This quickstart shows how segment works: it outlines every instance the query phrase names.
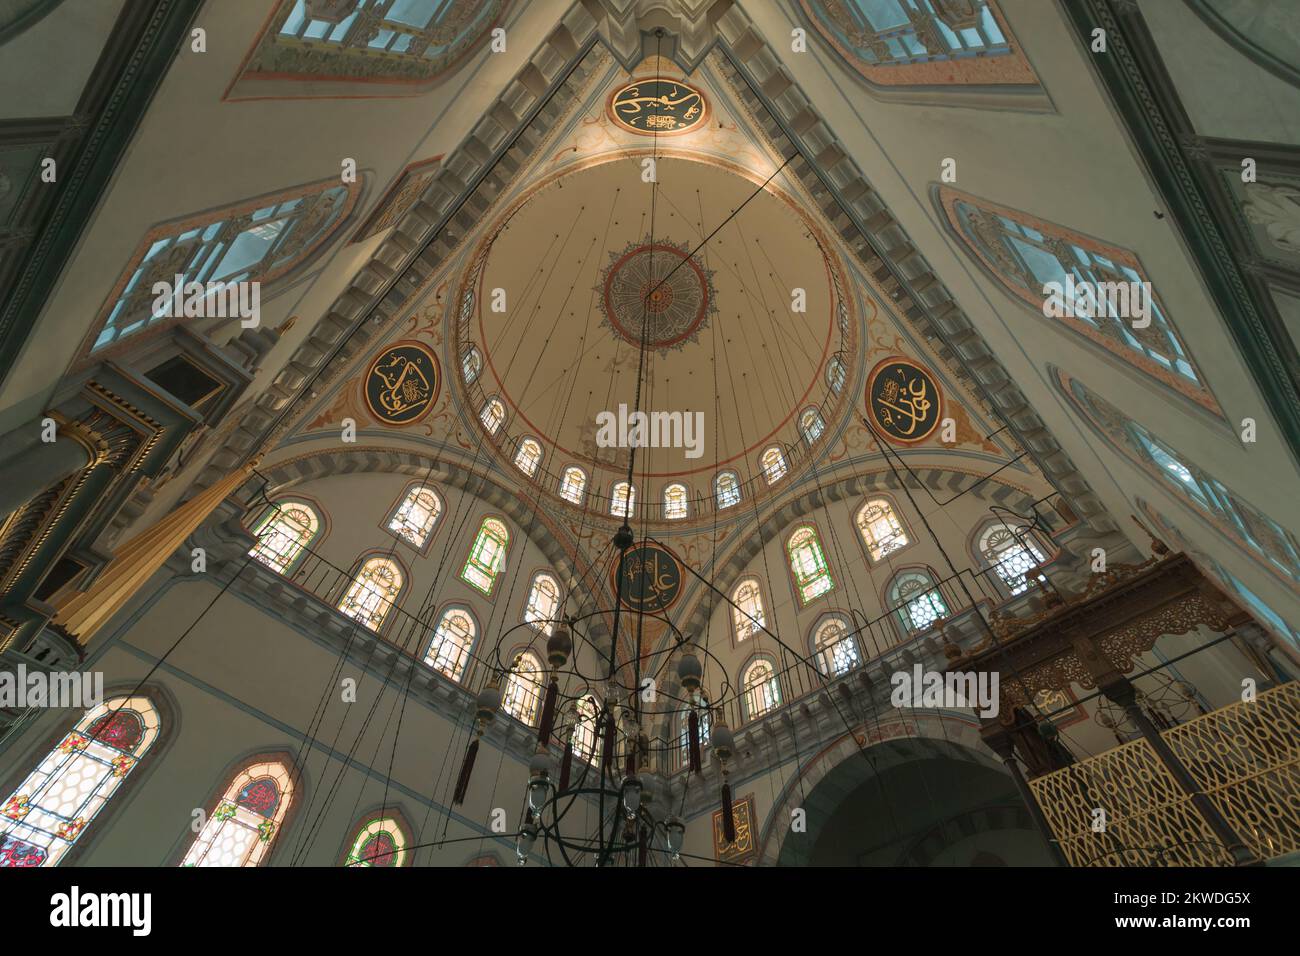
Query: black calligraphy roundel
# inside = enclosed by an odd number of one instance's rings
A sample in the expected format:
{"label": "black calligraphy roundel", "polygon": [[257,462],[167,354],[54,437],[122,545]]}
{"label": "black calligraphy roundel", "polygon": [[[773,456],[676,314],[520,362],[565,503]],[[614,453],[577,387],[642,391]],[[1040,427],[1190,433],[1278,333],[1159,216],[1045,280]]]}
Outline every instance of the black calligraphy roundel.
{"label": "black calligraphy roundel", "polygon": [[[643,542],[628,549],[622,561],[622,586],[621,599],[624,607],[634,611],[657,613],[667,610],[679,597],[683,588],[683,571],[676,557],[667,549],[657,544]],[[618,595],[619,562],[615,560],[611,585]]]}
{"label": "black calligraphy roundel", "polygon": [[705,119],[706,105],[703,95],[699,91],[680,81],[661,78],[651,78],[632,82],[615,92],[609,103],[609,112],[618,125],[633,132],[644,134],[680,133],[696,127]]}
{"label": "black calligraphy roundel", "polygon": [[407,425],[415,422],[431,411],[437,398],[441,382],[438,361],[432,351],[421,342],[403,341],[388,346],[379,353],[371,364],[363,382],[363,389],[367,405],[371,413],[382,422],[394,425]]}
{"label": "black calligraphy roundel", "polygon": [[883,360],[873,369],[868,379],[865,398],[868,415],[874,429],[896,444],[912,444],[925,440],[938,427],[942,412],[942,394],[933,374],[912,360],[896,356]]}

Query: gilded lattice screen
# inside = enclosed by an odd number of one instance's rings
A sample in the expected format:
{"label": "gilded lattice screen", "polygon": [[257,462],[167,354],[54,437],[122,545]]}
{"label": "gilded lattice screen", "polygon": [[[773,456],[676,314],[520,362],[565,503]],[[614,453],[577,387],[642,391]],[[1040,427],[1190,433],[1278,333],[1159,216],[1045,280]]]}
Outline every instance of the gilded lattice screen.
{"label": "gilded lattice screen", "polygon": [[[1030,787],[1072,866],[1199,866],[1232,865],[1233,859],[1147,742],[1141,738],[1030,782]],[[1195,780],[1250,849],[1263,860],[1300,849],[1300,684],[1292,682],[1259,695],[1255,701],[1231,705],[1165,732],[1164,737]],[[1105,811],[1104,827],[1095,830],[1097,808]]]}

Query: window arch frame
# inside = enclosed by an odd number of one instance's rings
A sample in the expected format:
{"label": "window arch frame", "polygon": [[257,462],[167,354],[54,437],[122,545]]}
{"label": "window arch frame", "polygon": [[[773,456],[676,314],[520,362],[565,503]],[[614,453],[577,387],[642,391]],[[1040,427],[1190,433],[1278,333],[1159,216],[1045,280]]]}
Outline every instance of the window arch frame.
{"label": "window arch frame", "polygon": [[297,546],[292,556],[281,571],[253,554],[254,559],[265,567],[287,579],[291,579],[303,557],[327,536],[329,525],[328,514],[318,500],[311,496],[298,494],[292,494],[284,497],[274,499],[248,531],[259,542],[249,553],[257,551],[260,545],[260,535],[280,506],[289,503],[306,506],[316,518],[317,526],[311,536]]}
{"label": "window arch frame", "polygon": [[[663,487],[663,519],[671,521],[684,520],[690,518],[690,489],[684,482],[674,481]],[[670,493],[679,490],[680,492],[680,513],[670,513]]]}
{"label": "window arch frame", "polygon": [[[853,521],[856,537],[865,554],[869,567],[875,567],[889,562],[892,557],[911,547],[915,544],[911,537],[909,527],[904,521],[896,502],[891,495],[872,492],[862,498],[859,505],[853,509]],[[868,543],[860,520],[861,516],[869,507],[879,502],[884,504],[888,509],[899,529],[903,543],[883,553],[878,558],[872,555],[872,544]]]}
{"label": "window arch frame", "polygon": [[[549,638],[554,632],[555,626],[563,620],[559,613],[563,610],[565,593],[557,571],[550,566],[536,568],[529,577],[529,585],[524,600],[524,607],[520,620],[530,626],[537,633]],[[555,584],[555,611],[557,616],[548,622],[541,622],[546,625],[539,628],[537,621],[527,619],[531,609],[533,592],[539,578],[549,578]]]}
{"label": "window arch frame", "polygon": [[[780,672],[773,657],[764,653],[756,653],[745,662],[739,673],[740,702],[743,722],[747,724],[771,715],[779,710],[786,704],[780,683]],[[770,675],[764,682],[764,688],[772,688],[764,693],[769,701],[768,705],[760,710],[755,709],[753,697],[758,688],[750,685],[749,680],[751,672],[758,666],[767,666],[770,670]]]}
{"label": "window arch frame", "polygon": [[[505,424],[507,416],[505,405],[498,395],[493,394],[486,398],[477,416],[480,425],[489,437],[496,437]],[[499,410],[500,414],[489,416],[489,411],[494,408]]]}
{"label": "window arch frame", "polygon": [[394,853],[397,859],[389,868],[400,868],[412,866],[415,853],[410,847],[412,841],[412,830],[406,816],[398,807],[392,806],[374,807],[360,816],[349,832],[344,842],[339,865],[345,868],[371,868],[375,864],[360,860],[354,860],[354,856],[361,847],[357,847],[365,830],[376,823],[389,824],[396,830],[402,841]]}
{"label": "window arch frame", "polygon": [[[540,440],[530,435],[520,436],[515,445],[515,452],[512,458],[512,463],[516,469],[530,479],[536,478],[544,459],[544,451]],[[525,457],[525,449],[531,450],[526,460],[531,463],[531,468],[527,467],[519,460]],[[533,448],[536,452],[535,456],[530,453]]]}
{"label": "window arch frame", "polygon": [[[826,424],[825,419],[818,407],[813,404],[804,408],[800,413],[798,421],[798,430],[806,445],[811,446],[826,435]],[[812,415],[816,424],[815,430],[811,429],[805,424],[805,419]]]}
{"label": "window arch frame", "polygon": [[[737,647],[752,639],[758,634],[762,634],[769,623],[767,604],[763,591],[762,583],[758,576],[753,574],[745,574],[738,580],[729,593],[729,598],[732,603],[727,606],[730,625],[729,630],[732,646]],[[762,626],[757,628],[753,621],[754,616],[747,611],[745,612],[751,620],[742,623],[736,618],[740,612],[732,604],[741,604],[737,597],[741,588],[751,582],[754,586],[761,614],[759,622]],[[743,637],[738,634],[741,626],[748,628],[750,632]]]}
{"label": "window arch frame", "polygon": [[[822,545],[820,532],[816,522],[809,520],[800,520],[784,539],[783,546],[788,574],[800,609],[805,608],[834,592],[837,586],[830,569],[824,546]],[[810,532],[821,563],[821,571],[812,575],[807,583],[823,576],[828,585],[824,590],[810,597],[804,595],[805,583],[801,583],[800,572],[796,569],[792,543],[795,536],[804,530]]]}
{"label": "window arch frame", "polygon": [[[542,701],[546,684],[546,669],[541,657],[528,645],[521,645],[510,652],[511,664],[502,683],[500,711],[526,727],[536,728],[541,715]],[[512,676],[516,674],[517,660],[529,657],[537,666],[533,672],[537,675],[534,693],[530,694],[531,698],[530,715],[527,720],[510,710],[508,702],[512,683]]]}
{"label": "window arch frame", "polygon": [[[255,841],[250,850],[263,843],[268,844],[251,865],[257,867],[269,865],[282,843],[281,836],[295,818],[305,789],[303,777],[291,753],[284,751],[257,752],[227,765],[210,791],[211,795],[204,805],[204,825],[198,834],[186,832],[175,855],[175,866],[184,867],[192,851],[213,823],[222,824],[227,821],[217,819],[217,812],[223,802],[229,802],[241,779],[248,775],[248,784],[262,778],[252,773],[254,769],[279,765],[286,775],[289,784],[287,802],[285,789],[280,791],[277,806],[277,819],[272,820],[274,826],[271,838]],[[238,868],[248,867],[252,853],[246,853]]]}
{"label": "window arch frame", "polygon": [[[743,500],[743,495],[741,481],[738,473],[731,469],[726,469],[715,474],[713,482],[714,502],[716,510],[721,511],[740,505]],[[723,477],[731,477],[734,491],[734,500],[724,504],[722,500],[722,494],[720,487]]]}
{"label": "window arch frame", "polygon": [[[42,735],[11,764],[0,780],[0,841],[14,832],[8,825],[22,822],[5,811],[20,796],[31,796],[29,784],[45,764],[75,735],[83,737],[94,723],[113,712],[119,703],[141,702],[148,707],[153,720],[152,728],[147,717],[142,717],[142,741],[127,754],[119,748],[101,742],[100,746],[135,758],[122,775],[111,773],[83,797],[82,808],[86,801],[102,794],[104,783],[116,780],[94,813],[75,832],[72,840],[51,859],[49,849],[53,842],[40,846],[24,833],[13,838],[46,851],[45,860],[37,867],[56,867],[76,863],[87,853],[126,804],[123,795],[131,793],[150,776],[172,744],[177,724],[177,711],[170,693],[160,685],[146,684],[105,691],[101,704],[85,709],[71,721],[61,716],[50,733]],[[52,772],[63,773],[74,758],[68,751]],[[61,839],[52,833],[51,841]],[[23,816],[32,815],[29,809]]]}
{"label": "window arch frame", "polygon": [[[713,720],[713,711],[708,693],[701,689],[698,695],[699,701],[693,708],[698,713],[701,757],[706,748],[710,745]],[[677,732],[676,736],[680,763],[677,769],[679,770],[687,766],[689,761],[689,712],[682,712],[677,719]]]}
{"label": "window arch frame", "polygon": [[[609,513],[610,517],[629,519],[635,516],[637,490],[635,482],[629,482],[625,479],[621,479],[611,484]],[[620,499],[619,489],[625,487],[629,490],[625,498]],[[621,499],[623,503],[622,510],[616,510]]]}
{"label": "window arch frame", "polygon": [[[467,555],[458,579],[488,599],[493,599],[495,592],[495,586],[505,568],[509,555],[511,536],[509,526],[504,517],[494,513],[488,513],[482,517],[479,527],[470,543]],[[491,579],[486,589],[466,576],[472,565],[481,574],[487,575],[490,571],[475,559],[475,555],[480,539],[491,521],[502,527],[503,535],[499,540],[500,563],[498,567],[491,572]]]}
{"label": "window arch frame", "polygon": [[[482,373],[483,365],[482,353],[475,344],[469,343],[462,353],[460,359],[460,368],[462,375],[462,382],[467,386],[473,385],[478,380]],[[469,374],[471,365],[473,369],[473,375]]]}
{"label": "window arch frame", "polygon": [[[340,613],[378,635],[384,634],[393,618],[392,612],[398,608],[411,583],[411,572],[405,562],[393,551],[373,549],[361,553],[353,563],[346,586],[334,606]],[[350,596],[366,566],[374,561],[384,561],[395,565],[401,578],[399,587],[388,602],[388,609],[384,611],[376,627],[371,627],[360,618],[354,617],[343,609],[342,605]]]}
{"label": "window arch frame", "polygon": [[[781,444],[772,444],[763,449],[759,456],[760,471],[764,477],[766,484],[771,487],[790,475],[789,458]],[[774,474],[775,468],[770,465],[769,458],[774,452],[776,457],[771,461],[780,463],[780,474]]]}
{"label": "window arch frame", "polygon": [[1052,560],[1039,535],[1027,528],[1021,534],[1027,539],[1031,549],[1028,553],[1039,558],[1022,576],[1021,586],[1016,588],[1004,577],[999,563],[995,563],[986,552],[985,543],[987,538],[1001,530],[1010,535],[1014,543],[1003,551],[1011,550],[1021,547],[1016,540],[1016,535],[1004,519],[992,518],[977,524],[969,537],[969,551],[979,566],[992,573],[992,577],[1006,594],[1013,597],[1026,593],[1033,585],[1029,570],[1040,568]]}
{"label": "window arch frame", "polygon": [[594,707],[590,721],[591,730],[590,745],[590,752],[584,755],[578,744],[579,727],[587,724],[586,717],[580,714],[569,734],[568,742],[572,747],[574,757],[581,760],[592,767],[597,767],[599,763],[601,744],[596,732],[600,716],[602,703],[593,690],[588,687],[579,694],[574,702],[575,708],[581,708],[582,701],[590,701]]}
{"label": "window arch frame", "polygon": [[[951,617],[953,613],[932,569],[922,565],[910,565],[897,568],[886,583],[883,593],[883,607],[899,629],[905,642],[928,632],[942,621]],[[937,613],[934,619],[923,627],[915,625],[909,608],[914,601],[932,592],[936,594],[943,609],[942,615]],[[901,604],[902,596],[899,592],[904,580],[916,576],[924,577],[930,584],[919,596]],[[937,611],[931,599],[930,608]],[[902,615],[908,616],[906,622]]]}
{"label": "window arch frame", "polygon": [[[838,611],[831,611],[818,616],[808,633],[808,644],[812,655],[824,677],[838,679],[863,666],[865,662],[865,657],[861,643],[855,633],[857,629],[848,615]],[[842,669],[838,669],[826,666],[830,661],[828,654],[835,656],[834,649],[847,642],[854,661]],[[824,647],[819,643],[820,636],[831,624],[840,624],[843,628],[843,636],[832,645]]]}
{"label": "window arch frame", "polygon": [[[576,464],[570,463],[562,469],[560,482],[557,492],[562,499],[577,507],[585,507],[587,498],[587,488],[591,478],[586,471]],[[574,497],[569,497],[566,493],[571,473],[576,473],[581,476]]]}
{"label": "window arch frame", "polygon": [[[462,601],[451,601],[443,605],[438,612],[435,625],[421,660],[423,664],[450,681],[464,686],[464,677],[468,674],[474,650],[481,633],[481,628],[478,617],[470,605]],[[460,658],[459,669],[453,668],[453,672],[449,673],[437,665],[436,660],[441,654],[441,641],[439,645],[439,655],[434,655],[434,642],[438,640],[438,635],[447,616],[459,611],[468,617],[471,628],[468,643],[464,645]]]}
{"label": "window arch frame", "polygon": [[[406,484],[401,493],[388,511],[380,526],[382,530],[408,544],[421,556],[427,556],[434,538],[446,512],[446,500],[440,490],[431,481],[415,480]],[[417,544],[399,531],[392,528],[391,524],[396,520],[399,512],[417,489],[426,490],[432,494],[437,504],[437,511],[424,536],[421,544]]]}

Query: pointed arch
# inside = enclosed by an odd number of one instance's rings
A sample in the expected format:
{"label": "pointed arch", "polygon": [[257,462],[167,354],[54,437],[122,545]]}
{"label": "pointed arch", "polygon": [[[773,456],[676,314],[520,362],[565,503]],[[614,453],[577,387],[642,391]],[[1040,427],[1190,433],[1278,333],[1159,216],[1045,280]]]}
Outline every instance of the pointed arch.
{"label": "pointed arch", "polygon": [[867,499],[856,512],[855,521],[864,545],[872,562],[878,562],[907,546],[910,542],[902,522],[891,501],[884,496],[874,496]]}
{"label": "pointed arch", "polygon": [[115,696],[84,712],[78,721],[0,804],[0,868],[56,866],[84,835],[158,739],[162,721],[152,699],[145,694]]}
{"label": "pointed arch", "polygon": [[322,511],[302,498],[287,498],[272,503],[250,532],[258,541],[249,552],[252,557],[278,573],[288,575],[301,559],[308,548],[322,537],[323,524]]}
{"label": "pointed arch", "polygon": [[457,604],[445,608],[439,618],[424,658],[426,664],[458,683],[462,680],[479,630],[476,618],[469,607]]}
{"label": "pointed arch", "polygon": [[412,853],[408,848],[412,842],[410,828],[401,812],[390,806],[382,811],[374,811],[363,816],[353,827],[346,842],[347,849],[341,864],[346,867],[366,868],[370,867],[397,868],[411,865]]}
{"label": "pointed arch", "polygon": [[461,573],[461,579],[490,598],[507,556],[510,535],[503,521],[495,517],[486,517],[481,525]]}
{"label": "pointed arch", "polygon": [[263,754],[249,759],[238,768],[209,809],[204,825],[185,853],[180,865],[203,867],[251,867],[263,865],[282,829],[295,797],[295,786],[289,758],[283,755]]}
{"label": "pointed arch", "polygon": [[816,528],[813,524],[804,524],[797,527],[787,539],[786,546],[787,557],[797,596],[802,607],[832,591],[835,587]]}
{"label": "pointed arch", "polygon": [[401,537],[422,554],[427,554],[433,533],[444,510],[443,498],[432,485],[419,482],[409,484],[401,497],[391,510],[385,523],[385,529]]}
{"label": "pointed arch", "polygon": [[548,636],[554,633],[555,626],[559,621],[561,605],[561,591],[559,583],[555,576],[548,571],[539,571],[532,577],[522,620]]}
{"label": "pointed arch", "polygon": [[407,572],[399,560],[391,554],[376,554],[360,559],[350,584],[338,604],[338,610],[373,631],[379,632],[392,609],[397,603],[409,579]]}

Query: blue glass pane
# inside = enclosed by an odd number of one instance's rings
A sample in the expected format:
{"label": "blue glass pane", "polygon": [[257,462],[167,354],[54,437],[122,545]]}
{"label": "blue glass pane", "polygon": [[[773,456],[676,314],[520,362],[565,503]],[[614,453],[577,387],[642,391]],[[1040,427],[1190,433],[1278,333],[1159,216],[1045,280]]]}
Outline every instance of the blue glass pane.
{"label": "blue glass pane", "polygon": [[225,279],[244,272],[252,266],[262,261],[269,251],[284,225],[284,220],[256,227],[239,234],[214,271],[214,278]]}
{"label": "blue glass pane", "polygon": [[385,19],[413,27],[422,28],[428,24],[439,4],[439,0],[395,0],[387,14]]}
{"label": "blue glass pane", "polygon": [[297,36],[298,32],[302,25],[306,20],[305,7],[305,0],[297,0],[291,13],[280,31],[280,35],[293,36]]}

